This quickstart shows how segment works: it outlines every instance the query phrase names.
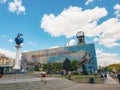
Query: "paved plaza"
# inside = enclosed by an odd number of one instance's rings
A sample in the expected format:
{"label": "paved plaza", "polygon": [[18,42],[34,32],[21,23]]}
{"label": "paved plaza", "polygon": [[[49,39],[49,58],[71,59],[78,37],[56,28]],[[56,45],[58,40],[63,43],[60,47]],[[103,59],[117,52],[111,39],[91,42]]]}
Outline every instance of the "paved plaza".
{"label": "paved plaza", "polygon": [[42,82],[40,77],[33,77],[22,74],[18,74],[12,75],[12,74],[10,75],[5,75],[1,78],[0,79],[0,90],[108,90],[106,89],[111,90],[120,90],[120,86],[117,81],[116,81],[109,76],[108,75],[108,79],[106,79],[104,84],[95,84],[77,83],[73,81],[67,80],[69,79],[61,78],[49,78],[48,76],[47,81],[48,82],[43,81]]}

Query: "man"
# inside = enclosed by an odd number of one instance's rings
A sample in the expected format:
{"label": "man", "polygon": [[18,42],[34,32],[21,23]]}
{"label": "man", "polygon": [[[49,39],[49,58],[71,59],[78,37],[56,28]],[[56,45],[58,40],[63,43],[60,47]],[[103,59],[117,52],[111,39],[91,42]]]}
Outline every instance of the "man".
{"label": "man", "polygon": [[118,73],[117,77],[118,79],[120,85],[120,73]]}

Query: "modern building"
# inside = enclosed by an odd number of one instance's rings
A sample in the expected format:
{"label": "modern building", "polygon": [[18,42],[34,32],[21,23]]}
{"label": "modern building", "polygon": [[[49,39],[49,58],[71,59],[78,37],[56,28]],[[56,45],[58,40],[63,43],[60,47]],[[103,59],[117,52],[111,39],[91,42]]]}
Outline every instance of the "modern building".
{"label": "modern building", "polygon": [[83,62],[84,63],[88,71],[96,71],[98,69],[97,66],[97,60],[96,56],[95,47],[94,43],[86,44],[84,38],[84,34],[81,30],[81,32],[79,32],[76,34],[78,39],[78,44],[74,46],[70,46],[55,48],[43,50],[34,51],[26,52],[22,53],[22,62],[25,62],[22,64],[22,68],[27,68],[29,67],[30,69],[30,65],[32,66],[33,64],[38,63],[44,64],[50,62],[62,62],[67,58],[72,61],[73,60],[77,60],[79,62],[79,66],[82,66]]}

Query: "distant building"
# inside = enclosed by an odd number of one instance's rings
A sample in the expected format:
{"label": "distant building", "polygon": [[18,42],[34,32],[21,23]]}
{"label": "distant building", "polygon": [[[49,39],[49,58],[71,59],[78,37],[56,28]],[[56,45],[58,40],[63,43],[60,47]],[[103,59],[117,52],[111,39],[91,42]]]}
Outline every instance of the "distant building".
{"label": "distant building", "polygon": [[94,43],[86,44],[84,38],[84,33],[82,32],[78,32],[76,35],[78,40],[78,44],[74,46],[70,46],[55,48],[51,49],[41,50],[26,52],[22,53],[22,68],[31,68],[35,63],[39,63],[44,64],[50,62],[62,62],[66,59],[64,58],[67,58],[72,61],[72,60],[76,60],[79,61],[79,66],[82,66],[83,62],[84,63],[87,70],[88,71],[96,71],[98,69],[97,66],[97,60],[96,56],[95,47]]}
{"label": "distant building", "polygon": [[13,59],[12,59],[8,57],[3,54],[0,54],[0,67],[1,67],[5,68],[3,69],[3,73],[8,73],[12,70],[13,64]]}
{"label": "distant building", "polygon": [[6,55],[0,54],[0,66],[3,65],[1,66],[8,65],[12,65],[13,61],[14,60],[10,58],[5,56]]}

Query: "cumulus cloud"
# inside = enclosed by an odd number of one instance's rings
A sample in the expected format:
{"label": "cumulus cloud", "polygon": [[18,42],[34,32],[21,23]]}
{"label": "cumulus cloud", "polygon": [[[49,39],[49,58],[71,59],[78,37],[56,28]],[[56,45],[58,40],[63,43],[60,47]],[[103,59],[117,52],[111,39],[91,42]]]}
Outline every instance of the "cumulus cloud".
{"label": "cumulus cloud", "polygon": [[25,8],[22,4],[22,0],[14,0],[14,1],[9,3],[9,11],[12,12],[16,12],[17,14],[24,13],[25,15]]}
{"label": "cumulus cloud", "polygon": [[118,54],[112,53],[107,53],[100,49],[97,49],[96,51],[98,63],[99,66],[104,66],[116,63],[120,63],[120,60],[117,59]]}
{"label": "cumulus cloud", "polygon": [[56,48],[68,46],[72,46],[76,44],[74,43],[77,42],[73,39],[71,39],[68,43],[62,46],[53,46],[49,48],[51,49],[52,48]]}
{"label": "cumulus cloud", "polygon": [[114,13],[118,19],[120,16],[120,4],[116,4],[114,7],[115,13]]}
{"label": "cumulus cloud", "polygon": [[16,53],[14,52],[8,51],[10,50],[5,50],[0,48],[0,53],[5,55],[6,56],[10,58],[15,59],[16,55]]}
{"label": "cumulus cloud", "polygon": [[[104,8],[95,7],[94,9],[90,9],[82,10],[82,8],[78,7],[69,7],[61,12],[58,16],[56,16],[53,14],[48,15],[46,14],[43,16],[42,21],[40,26],[44,29],[45,32],[47,32],[53,36],[57,37],[63,35],[69,38],[73,36],[75,36],[78,31],[82,31],[84,32],[86,37],[91,37],[96,38],[93,40],[99,43],[99,44],[109,48],[117,46],[120,46],[120,43],[117,42],[120,40],[120,22],[118,18],[109,18],[108,20],[104,21],[100,24],[98,24],[98,23],[100,19],[106,17],[108,13],[106,9]],[[119,9],[119,7],[116,7],[116,9]]]}
{"label": "cumulus cloud", "polygon": [[76,40],[72,39],[67,43],[67,46],[71,46],[75,45],[75,41]]}
{"label": "cumulus cloud", "polygon": [[0,3],[6,3],[7,0],[0,0]]}
{"label": "cumulus cloud", "polygon": [[63,12],[62,12],[57,16],[56,16],[53,14],[47,15],[45,14],[42,19],[41,25],[41,29],[42,27],[46,33],[47,32],[53,36],[58,37],[56,36],[64,35],[68,38],[74,36],[77,32],[82,30],[83,31],[84,31],[87,36],[92,36],[96,35],[96,32],[92,32],[91,30],[95,27],[96,27],[97,21],[103,17],[107,15],[107,12],[105,8],[102,8],[96,7],[93,9],[82,10],[82,8],[76,7],[70,7],[67,9],[63,10]]}
{"label": "cumulus cloud", "polygon": [[85,4],[86,5],[88,5],[94,1],[95,0],[87,0]]}
{"label": "cumulus cloud", "polygon": [[[109,48],[117,46],[120,46],[120,43],[117,42],[120,40],[120,32],[119,34],[120,30],[120,24],[119,19],[115,18],[110,18],[112,19],[107,20],[101,24],[97,26],[96,25],[95,31],[99,31],[99,33],[98,37],[93,40],[99,43],[99,44],[105,46]],[[94,29],[93,30],[94,32]]]}
{"label": "cumulus cloud", "polygon": [[13,40],[11,39],[7,40],[11,43],[13,43]]}

